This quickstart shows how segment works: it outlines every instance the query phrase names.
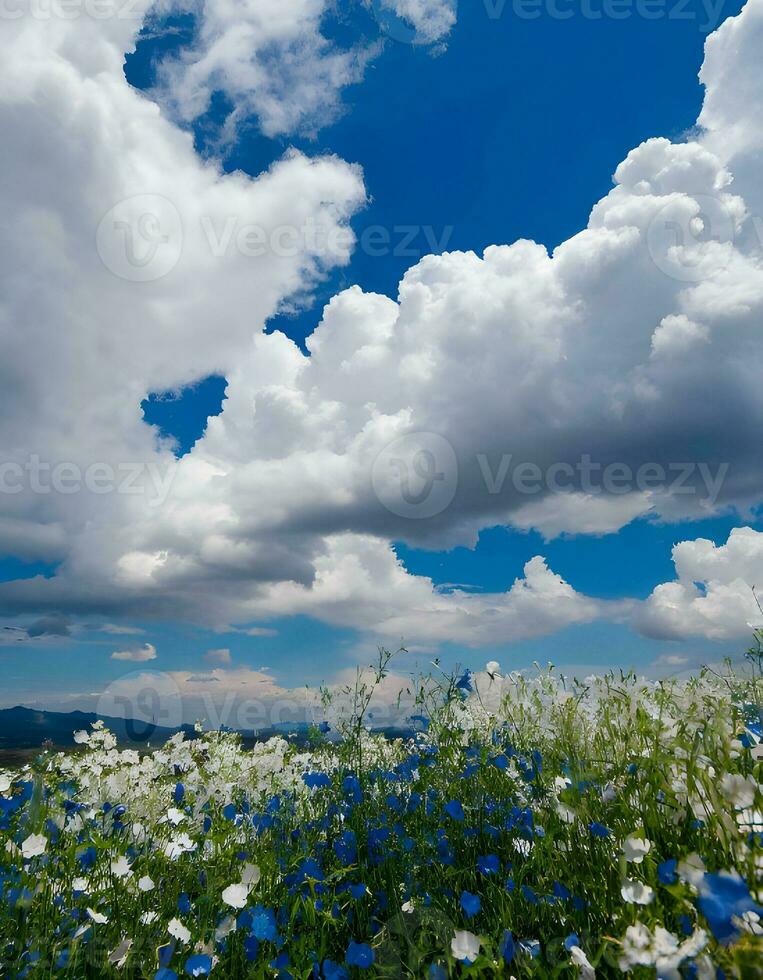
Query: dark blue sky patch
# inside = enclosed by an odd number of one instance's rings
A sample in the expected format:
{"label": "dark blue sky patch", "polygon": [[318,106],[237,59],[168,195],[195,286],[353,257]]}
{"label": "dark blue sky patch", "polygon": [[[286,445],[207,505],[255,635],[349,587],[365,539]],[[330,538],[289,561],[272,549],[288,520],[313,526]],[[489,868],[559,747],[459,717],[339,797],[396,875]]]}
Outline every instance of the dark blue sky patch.
{"label": "dark blue sky patch", "polygon": [[151,393],[142,403],[144,419],[149,425],[157,426],[163,438],[173,438],[176,443],[175,454],[178,459],[190,452],[196,442],[205,432],[208,419],[221,414],[227,381],[224,377],[212,375],[178,392]]}

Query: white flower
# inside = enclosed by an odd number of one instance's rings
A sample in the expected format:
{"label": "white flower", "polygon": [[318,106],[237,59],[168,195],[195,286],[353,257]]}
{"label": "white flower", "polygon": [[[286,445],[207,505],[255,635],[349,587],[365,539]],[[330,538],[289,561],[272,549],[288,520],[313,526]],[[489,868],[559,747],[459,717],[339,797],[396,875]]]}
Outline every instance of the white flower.
{"label": "white flower", "polygon": [[173,918],[168,925],[168,932],[175,938],[185,944],[189,943],[191,936],[190,931],[177,918]]}
{"label": "white flower", "polygon": [[401,905],[401,910],[406,913],[412,913],[415,909],[415,904],[410,899]]}
{"label": "white flower", "polygon": [[88,744],[90,737],[87,731],[84,730],[74,731],[73,737],[75,744]]}
{"label": "white flower", "polygon": [[247,903],[249,890],[246,884],[242,883],[229,885],[222,893],[222,899],[225,904],[236,909],[243,909]]}
{"label": "white flower", "polygon": [[190,837],[186,834],[181,834],[170,840],[165,846],[164,852],[167,857],[173,859],[177,859],[182,853],[194,851],[196,846],[192,841]]}
{"label": "white flower", "polygon": [[624,900],[629,903],[641,905],[647,905],[651,903],[654,898],[654,892],[651,887],[637,880],[625,878],[621,888],[621,894]]}
{"label": "white flower", "polygon": [[121,879],[131,875],[131,868],[130,864],[125,856],[121,856],[116,861],[111,862],[111,871],[114,876]]}
{"label": "white flower", "polygon": [[572,962],[579,967],[579,976],[586,980],[592,980],[595,976],[595,970],[582,949],[578,946],[571,946],[570,951]]}
{"label": "white flower", "polygon": [[147,892],[152,891],[155,887],[153,880],[147,875],[140,878],[138,882],[138,889],[142,892]]}
{"label": "white flower", "polygon": [[47,848],[48,840],[44,835],[32,834],[23,841],[21,849],[22,855],[24,859],[29,859],[44,854]]}
{"label": "white flower", "polygon": [[84,893],[88,891],[89,884],[87,878],[81,877],[77,877],[72,882],[72,890],[78,892]]}
{"label": "white flower", "polygon": [[109,921],[107,916],[92,909],[88,907],[86,912],[92,921],[98,924],[105,924]]}
{"label": "white flower", "polygon": [[748,910],[738,917],[741,927],[746,931],[754,935],[759,936],[763,935],[763,925],[761,925],[761,917],[756,911]]}
{"label": "white flower", "polygon": [[610,802],[616,799],[617,793],[616,789],[613,783],[610,781],[601,789],[601,797],[604,802]]}
{"label": "white flower", "polygon": [[758,787],[757,783],[752,776],[746,778],[738,774],[727,773],[720,779],[720,788],[722,793],[735,809],[746,809],[752,807]]}
{"label": "white flower", "polygon": [[235,931],[237,927],[236,918],[232,915],[225,918],[216,929],[215,934],[215,938],[218,942],[223,940],[231,933]]}
{"label": "white flower", "polygon": [[687,882],[695,887],[699,887],[704,878],[706,867],[701,857],[695,852],[678,862],[677,871],[680,879],[685,883]]}
{"label": "white flower", "polygon": [[630,836],[624,840],[622,849],[627,861],[634,863],[639,864],[643,861],[644,857],[651,849],[651,843],[649,840],[640,838],[634,836]]}
{"label": "white flower", "polygon": [[260,880],[261,876],[260,868],[256,865],[248,863],[244,866],[241,878],[242,883],[250,887],[250,888],[257,884]]}
{"label": "white flower", "polygon": [[500,669],[501,671],[500,663],[496,661],[491,661],[486,664],[486,671],[490,678],[494,679],[498,676],[500,676]]}
{"label": "white flower", "polygon": [[128,939],[124,939],[109,955],[108,960],[109,963],[118,967],[121,968],[125,965],[132,945],[132,940]]}
{"label": "white flower", "polygon": [[186,815],[181,811],[176,808],[169,808],[167,815],[167,820],[175,826],[177,826],[186,819]]}
{"label": "white flower", "polygon": [[453,938],[451,942],[451,953],[457,960],[474,962],[479,954],[481,943],[480,939],[471,932],[464,930],[456,930]]}
{"label": "white flower", "polygon": [[0,773],[0,793],[4,793],[8,791],[13,783],[13,778],[11,775],[4,773]]}

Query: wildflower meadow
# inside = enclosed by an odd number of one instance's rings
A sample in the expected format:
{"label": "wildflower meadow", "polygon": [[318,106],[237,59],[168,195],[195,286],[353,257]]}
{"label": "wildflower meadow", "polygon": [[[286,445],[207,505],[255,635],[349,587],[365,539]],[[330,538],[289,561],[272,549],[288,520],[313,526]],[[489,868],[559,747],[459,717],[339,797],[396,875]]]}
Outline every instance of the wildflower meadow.
{"label": "wildflower meadow", "polygon": [[411,681],[410,736],[394,739],[369,729],[366,715],[390,662],[382,653],[371,680],[357,683],[347,713],[328,712],[305,739],[273,738],[246,750],[235,733],[199,731],[193,740],[179,735],[153,751],[122,750],[102,726],[76,734],[81,751],[43,754],[21,772],[0,772],[0,975],[12,977],[232,978],[465,977],[763,977],[763,755],[759,648],[740,669],[705,670],[692,679],[653,682],[617,672],[574,681],[550,670],[507,676],[492,662],[485,671]]}

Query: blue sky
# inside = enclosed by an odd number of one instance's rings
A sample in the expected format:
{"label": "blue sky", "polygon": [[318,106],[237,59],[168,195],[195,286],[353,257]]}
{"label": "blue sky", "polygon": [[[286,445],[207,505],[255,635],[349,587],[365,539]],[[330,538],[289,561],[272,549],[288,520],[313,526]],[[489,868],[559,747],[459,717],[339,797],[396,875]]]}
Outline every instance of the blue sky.
{"label": "blue sky", "polygon": [[[278,163],[291,146],[312,158],[326,153],[362,166],[368,201],[349,221],[359,240],[382,229],[385,245],[357,248],[346,265],[329,271],[291,311],[268,317],[266,333],[281,331],[305,350],[330,298],[354,284],[397,300],[399,280],[425,255],[444,251],[475,251],[525,238],[553,249],[585,227],[592,207],[611,190],[613,172],[631,149],[654,136],[680,143],[691,138],[704,100],[698,77],[706,36],[742,5],[729,2],[710,15],[705,4],[691,2],[668,17],[650,20],[633,12],[623,19],[585,16],[579,4],[568,5],[573,15],[561,20],[543,10],[537,19],[522,19],[508,4],[501,17],[491,18],[483,2],[459,3],[457,22],[440,43],[410,44],[387,37],[360,79],[342,89],[338,117],[310,132],[299,126],[270,136],[255,112],[243,114],[232,139],[223,126],[237,99],[215,90],[208,110],[177,125],[192,131],[196,153],[231,174],[239,170],[253,177]],[[37,645],[33,662],[23,658],[24,642],[0,648],[0,658],[11,689],[4,700],[47,698],[51,690],[94,691],[118,677],[125,664],[109,658],[116,645],[150,643],[160,652],[154,668],[174,671],[203,670],[209,649],[227,648],[235,665],[267,669],[283,685],[315,684],[366,658],[377,634],[347,622],[303,612],[252,618],[265,636],[223,631],[179,616],[125,611],[119,622],[136,630],[120,635],[101,631],[110,614],[75,613],[61,608],[67,636],[48,635]],[[444,540],[427,545],[389,533],[395,553],[412,575],[426,577],[446,593],[455,586],[476,595],[508,591],[533,556],[542,555],[556,574],[591,599],[646,601],[656,587],[675,578],[671,549],[679,541],[708,538],[721,548],[734,527],[763,528],[752,510],[728,505],[710,516],[638,517],[612,533],[548,535],[495,520],[482,521],[476,546]],[[684,636],[630,628],[624,616],[569,624],[541,635],[485,641],[473,649],[461,642],[414,643],[422,663],[438,652],[446,662],[479,665],[493,657],[516,668],[540,659],[575,666],[619,665],[646,668],[663,656],[713,657],[740,650],[739,637]],[[141,406],[144,420],[175,441],[174,455],[185,458],[224,406],[225,378],[213,359],[207,374],[196,365],[194,384],[165,391],[147,387]],[[126,80],[171,113],[160,67],[192,43],[194,23],[186,14],[147,25],[125,62]],[[339,50],[380,42],[379,22],[360,2],[324,17],[321,32]],[[0,557],[0,582],[55,576],[58,560],[22,560],[10,551]],[[36,614],[29,605],[18,608],[23,625],[52,612],[49,605]],[[410,38],[410,27],[395,20],[390,33]],[[219,331],[225,331],[226,293],[221,291]],[[3,622],[15,623],[12,607]],[[507,388],[522,381],[507,376]]]}

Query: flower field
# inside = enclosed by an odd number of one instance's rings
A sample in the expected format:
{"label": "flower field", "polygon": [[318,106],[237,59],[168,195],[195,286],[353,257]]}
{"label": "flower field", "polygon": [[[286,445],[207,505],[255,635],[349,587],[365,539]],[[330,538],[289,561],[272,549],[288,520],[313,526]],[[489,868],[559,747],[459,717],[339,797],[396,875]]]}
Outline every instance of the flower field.
{"label": "flower field", "polygon": [[[307,744],[276,738],[245,751],[234,734],[201,732],[193,741],[179,736],[149,754],[120,750],[104,728],[78,734],[81,753],[46,754],[21,773],[0,772],[0,975],[12,977],[234,978],[457,977],[763,977],[763,751],[758,673],[706,672],[691,681],[650,682],[618,674],[570,681],[550,672],[503,676],[493,663],[486,672],[412,684],[411,738],[391,740],[366,728],[374,684],[356,686],[351,709],[341,720],[317,726]],[[386,660],[381,661],[375,680],[384,680]]]}

